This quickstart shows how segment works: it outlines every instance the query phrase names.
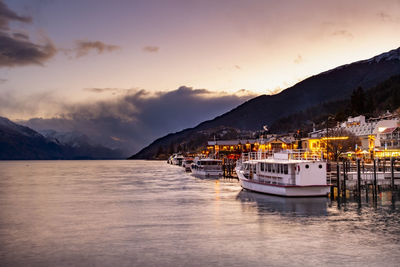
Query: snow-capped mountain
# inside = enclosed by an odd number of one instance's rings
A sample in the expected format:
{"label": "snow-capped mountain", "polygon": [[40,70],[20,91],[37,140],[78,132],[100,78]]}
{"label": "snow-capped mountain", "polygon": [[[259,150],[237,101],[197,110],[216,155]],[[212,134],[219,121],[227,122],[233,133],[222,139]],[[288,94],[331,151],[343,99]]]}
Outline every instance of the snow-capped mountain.
{"label": "snow-capped mountain", "polygon": [[43,134],[37,132],[28,127],[17,124],[4,117],[0,117],[0,160],[17,160],[58,159],[109,159],[122,158],[119,151],[110,149],[102,146],[98,146],[91,144],[88,137],[74,133],[58,133],[54,131],[49,131]]}
{"label": "snow-capped mountain", "polygon": [[391,50],[387,52],[381,54],[365,61],[366,62],[371,63],[375,62],[378,63],[381,61],[399,60],[400,62],[400,46],[399,48]]}

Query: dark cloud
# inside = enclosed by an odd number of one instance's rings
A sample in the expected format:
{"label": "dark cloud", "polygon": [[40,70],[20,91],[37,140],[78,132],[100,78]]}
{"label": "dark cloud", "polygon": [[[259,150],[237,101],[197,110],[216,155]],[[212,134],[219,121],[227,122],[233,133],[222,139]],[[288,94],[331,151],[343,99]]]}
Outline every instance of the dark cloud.
{"label": "dark cloud", "polygon": [[57,50],[53,44],[50,40],[46,40],[45,44],[41,45],[30,42],[26,40],[11,37],[9,34],[0,33],[0,67],[10,67],[26,65],[35,64],[42,65],[45,61],[54,56]]}
{"label": "dark cloud", "polygon": [[106,44],[100,41],[85,41],[79,40],[77,41],[76,42],[76,46],[74,50],[76,57],[81,57],[86,55],[90,53],[90,51],[95,51],[98,53],[96,54],[101,54],[105,52],[111,52],[120,49],[120,47],[116,45]]}
{"label": "dark cloud", "polygon": [[45,61],[54,56],[57,50],[51,41],[45,37],[43,44],[36,44],[29,41],[29,36],[22,33],[9,33],[9,22],[18,21],[24,23],[29,23],[33,20],[30,17],[20,16],[10,9],[0,0],[0,67],[10,67],[28,65],[33,64],[42,65]]}
{"label": "dark cloud", "polygon": [[337,36],[341,36],[347,39],[353,39],[353,37],[354,37],[352,33],[346,30],[336,30],[338,31],[334,31],[332,34],[332,35]]}
{"label": "dark cloud", "polygon": [[102,101],[90,104],[68,105],[61,108],[65,111],[56,118],[50,119],[32,119],[24,123],[37,130],[50,129],[61,131],[77,131],[88,135],[96,142],[110,147],[123,149],[127,155],[134,153],[155,139],[171,132],[175,132],[188,127],[192,127],[205,120],[211,119],[237,106],[255,95],[243,90],[237,94],[214,93],[204,89],[197,89],[183,86],[173,91],[152,93],[145,90],[130,90],[128,94],[121,96],[114,100]]}
{"label": "dark cloud", "polygon": [[0,84],[4,83],[8,81],[8,79],[6,79],[0,78]]}
{"label": "dark cloud", "polygon": [[27,34],[21,33],[13,33],[12,36],[17,39],[29,40],[29,36]]}
{"label": "dark cloud", "polygon": [[241,67],[238,65],[234,65],[234,66],[237,70],[241,70]]}
{"label": "dark cloud", "polygon": [[144,48],[143,46],[143,51],[146,52],[150,53],[154,53],[158,52],[160,48],[157,46],[145,46]]}
{"label": "dark cloud", "polygon": [[14,11],[10,10],[2,0],[0,0],[0,30],[9,30],[9,22],[13,21],[17,21],[25,23],[29,23],[32,22],[32,18],[27,16],[21,16],[15,13]]}

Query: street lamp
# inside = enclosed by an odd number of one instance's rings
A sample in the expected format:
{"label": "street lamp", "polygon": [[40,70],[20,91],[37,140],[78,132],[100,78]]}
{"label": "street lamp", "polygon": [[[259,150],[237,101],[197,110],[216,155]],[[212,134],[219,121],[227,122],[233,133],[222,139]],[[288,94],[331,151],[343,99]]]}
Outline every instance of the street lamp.
{"label": "street lamp", "polygon": [[326,146],[327,166],[329,166],[329,139],[328,135],[329,125],[329,121],[335,118],[330,114],[329,114],[326,121]]}

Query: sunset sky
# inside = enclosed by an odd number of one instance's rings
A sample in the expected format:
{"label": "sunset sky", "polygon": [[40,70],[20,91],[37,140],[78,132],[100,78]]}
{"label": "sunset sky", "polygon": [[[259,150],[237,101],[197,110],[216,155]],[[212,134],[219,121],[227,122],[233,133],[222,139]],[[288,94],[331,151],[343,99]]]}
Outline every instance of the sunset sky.
{"label": "sunset sky", "polygon": [[[109,117],[116,117],[121,120],[138,122],[131,127],[139,127],[144,111],[152,113],[148,105],[167,104],[172,95],[177,102],[183,95],[200,105],[197,111],[210,100],[208,110],[201,116],[179,118],[183,121],[161,128],[154,135],[191,126],[224,112],[256,95],[274,93],[286,88],[305,78],[340,65],[371,57],[400,46],[400,0],[384,0],[286,1],[267,0],[261,1],[211,0],[192,1],[164,0],[122,1],[89,0],[75,1],[47,0],[2,0],[0,6],[0,115],[14,120],[67,118],[71,120],[83,114],[96,120],[106,106],[110,112]],[[132,113],[119,110],[124,103]],[[123,140],[127,135],[112,140]],[[179,107],[178,101],[171,109]]]}

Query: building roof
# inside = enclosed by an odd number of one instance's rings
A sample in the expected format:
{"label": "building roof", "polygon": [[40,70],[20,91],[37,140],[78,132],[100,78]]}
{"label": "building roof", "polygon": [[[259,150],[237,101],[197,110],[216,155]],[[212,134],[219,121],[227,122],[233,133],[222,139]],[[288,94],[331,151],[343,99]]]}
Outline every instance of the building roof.
{"label": "building roof", "polygon": [[259,140],[255,139],[243,139],[241,140],[238,139],[234,140],[224,140],[208,141],[208,145],[223,145],[230,146],[242,144],[241,145],[249,144],[253,144],[257,142]]}
{"label": "building roof", "polygon": [[382,130],[381,134],[387,134],[392,133],[395,129],[396,131],[397,127],[392,127],[390,128],[386,128],[383,132]]}

